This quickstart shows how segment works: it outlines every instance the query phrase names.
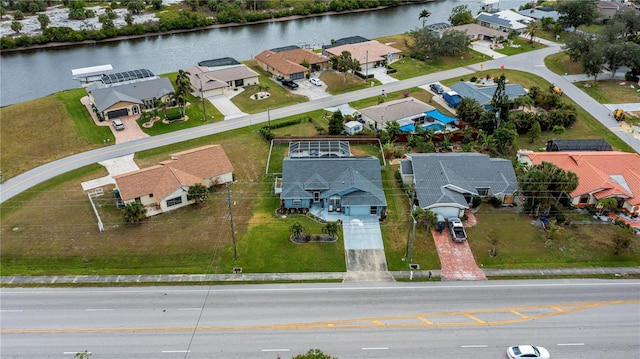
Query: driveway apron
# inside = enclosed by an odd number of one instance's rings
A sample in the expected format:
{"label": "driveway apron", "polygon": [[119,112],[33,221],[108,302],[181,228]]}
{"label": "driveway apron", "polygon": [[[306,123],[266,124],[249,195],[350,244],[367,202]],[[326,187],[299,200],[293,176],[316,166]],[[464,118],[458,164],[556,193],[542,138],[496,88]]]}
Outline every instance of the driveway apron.
{"label": "driveway apron", "polygon": [[[435,230],[431,230],[441,263],[441,280],[487,280],[486,276],[476,263],[468,242],[457,243],[453,241],[449,232],[446,229],[440,233]],[[467,227],[475,224],[475,217],[471,212],[467,211],[468,219],[462,223]]]}
{"label": "driveway apron", "polygon": [[344,216],[342,225],[345,248],[345,252],[347,267],[347,272],[344,281],[394,281],[393,277],[388,271],[380,227],[377,217],[363,216]]}

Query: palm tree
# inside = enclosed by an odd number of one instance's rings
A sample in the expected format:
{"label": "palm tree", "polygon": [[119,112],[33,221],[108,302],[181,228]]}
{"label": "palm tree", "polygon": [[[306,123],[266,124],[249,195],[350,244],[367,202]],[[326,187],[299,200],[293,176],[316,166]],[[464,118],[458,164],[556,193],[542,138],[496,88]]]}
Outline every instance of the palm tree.
{"label": "palm tree", "polygon": [[300,236],[303,232],[304,234],[304,228],[299,222],[295,222],[291,227],[290,225],[290,231],[291,231],[293,236],[296,237]]}
{"label": "palm tree", "polygon": [[411,213],[416,220],[417,224],[425,227],[428,233],[431,228],[437,224],[437,214],[430,210],[426,210],[421,208],[417,208]]}
{"label": "palm tree", "polygon": [[124,218],[126,222],[135,224],[141,222],[146,219],[147,209],[140,203],[136,202],[132,202],[125,205],[124,212]]}
{"label": "palm tree", "polygon": [[336,222],[327,222],[325,226],[323,228],[323,233],[325,233],[332,237],[333,238],[335,238],[338,232],[338,226]]}
{"label": "palm tree", "polygon": [[530,43],[532,44],[534,40],[534,38],[536,34],[540,28],[540,23],[538,20],[534,21],[533,21],[528,24],[527,25],[526,31],[528,34],[530,38]]}
{"label": "palm tree", "polygon": [[208,189],[201,183],[196,183],[188,188],[188,191],[187,196],[189,200],[195,200],[196,204],[200,204],[208,199]]}
{"label": "palm tree", "polygon": [[419,17],[419,19],[423,21],[422,22],[423,29],[425,28],[427,19],[429,18],[431,14],[429,10],[425,9],[424,9],[420,12]]}
{"label": "palm tree", "polygon": [[600,212],[599,215],[602,215],[605,211],[609,210],[618,206],[618,201],[613,197],[607,197],[609,198],[604,198],[597,201],[596,206],[596,207],[600,208]]}
{"label": "palm tree", "polygon": [[177,76],[175,81],[176,85],[176,96],[175,96],[179,103],[181,102],[182,105],[181,110],[181,116],[183,117],[185,116],[187,99],[187,95],[189,92],[191,86],[189,77],[190,73],[181,69],[180,69]]}

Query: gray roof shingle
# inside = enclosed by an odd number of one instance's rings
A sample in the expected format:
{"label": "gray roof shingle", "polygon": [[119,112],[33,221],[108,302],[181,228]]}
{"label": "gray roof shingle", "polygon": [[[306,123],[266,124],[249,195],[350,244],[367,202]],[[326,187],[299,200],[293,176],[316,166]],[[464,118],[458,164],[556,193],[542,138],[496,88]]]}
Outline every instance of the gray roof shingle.
{"label": "gray roof shingle", "polygon": [[311,198],[313,191],[321,191],[321,199],[334,195],[341,195],[343,204],[348,205],[367,205],[386,206],[386,201],[382,187],[380,164],[379,158],[371,157],[325,158],[292,158],[288,157],[283,160],[282,185],[281,199],[300,199]]}
{"label": "gray roof shingle", "polygon": [[495,158],[491,158],[487,155],[476,153],[414,153],[405,155],[411,162],[411,167],[414,174],[414,180],[417,197],[421,207],[425,208],[437,204],[457,204],[468,208],[464,194],[478,195],[477,188],[489,188],[494,195],[501,194],[512,194],[517,188],[517,181],[513,167],[509,160]]}
{"label": "gray roof shingle", "polygon": [[141,104],[143,100],[148,99],[159,98],[175,91],[169,79],[165,78],[154,78],[152,79],[121,84],[103,88],[98,88],[86,89],[91,93],[97,108],[101,112],[121,101],[136,103]]}

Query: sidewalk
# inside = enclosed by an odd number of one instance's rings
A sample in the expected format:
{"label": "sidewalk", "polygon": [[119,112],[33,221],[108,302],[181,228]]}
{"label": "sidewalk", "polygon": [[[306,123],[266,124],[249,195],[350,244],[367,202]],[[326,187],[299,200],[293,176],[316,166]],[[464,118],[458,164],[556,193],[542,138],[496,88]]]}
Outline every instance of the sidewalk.
{"label": "sidewalk", "polygon": [[[173,275],[129,275],[95,276],[0,276],[0,285],[18,285],[76,284],[133,284],[137,283],[150,284],[190,283],[194,284],[209,282],[271,282],[300,281],[314,281],[327,280],[342,281],[347,278],[348,272],[319,272],[315,273],[255,273],[223,274],[195,274]],[[631,275],[640,276],[640,267],[592,267],[588,268],[561,268],[539,269],[482,269],[487,277],[579,276],[604,275],[613,275],[620,277]],[[441,279],[441,270],[417,270],[415,271],[401,271],[389,272],[397,280],[418,279],[423,280],[429,278],[429,272],[432,279]]]}

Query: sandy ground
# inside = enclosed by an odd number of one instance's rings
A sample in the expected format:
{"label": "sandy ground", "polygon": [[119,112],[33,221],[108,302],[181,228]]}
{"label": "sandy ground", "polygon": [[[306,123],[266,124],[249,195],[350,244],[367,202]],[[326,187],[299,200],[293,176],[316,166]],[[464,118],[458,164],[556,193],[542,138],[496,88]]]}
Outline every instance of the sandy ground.
{"label": "sandy ground", "polygon": [[[75,30],[88,29],[100,29],[102,26],[98,20],[99,15],[105,13],[105,8],[100,6],[88,7],[86,9],[92,9],[96,13],[95,17],[84,20],[72,20],[68,18],[69,10],[60,6],[48,8],[44,13],[48,15],[51,21],[48,27],[68,27]],[[37,35],[41,34],[40,24],[37,19],[39,13],[35,15],[25,14],[25,19],[21,20],[23,27],[19,35]],[[6,15],[0,23],[0,36],[5,36],[15,34],[11,27],[11,23],[14,18],[10,15]],[[127,9],[117,9],[113,11],[119,16],[113,20],[115,27],[121,27],[125,25],[124,15],[127,13]],[[156,19],[155,14],[143,14],[139,15],[134,15],[134,23],[143,23],[151,20],[152,21]],[[166,5],[173,3],[181,2],[181,0],[163,0],[163,4]]]}

